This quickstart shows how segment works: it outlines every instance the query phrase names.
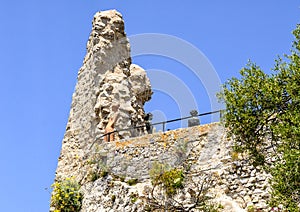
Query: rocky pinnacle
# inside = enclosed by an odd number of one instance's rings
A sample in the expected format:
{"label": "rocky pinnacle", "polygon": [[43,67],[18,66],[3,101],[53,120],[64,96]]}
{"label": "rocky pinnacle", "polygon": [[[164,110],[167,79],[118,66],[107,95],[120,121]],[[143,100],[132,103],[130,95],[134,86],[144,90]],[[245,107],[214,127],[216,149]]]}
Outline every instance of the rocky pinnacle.
{"label": "rocky pinnacle", "polygon": [[[92,29],[87,44],[87,52],[82,65],[79,71],[75,91],[73,95],[69,118],[64,137],[60,156],[56,173],[56,179],[74,176],[80,181],[83,177],[84,161],[88,156],[91,144],[105,142],[103,136],[106,127],[110,119],[114,118],[115,121],[114,126],[115,130],[119,130],[144,125],[145,121],[144,103],[150,99],[152,94],[150,83],[145,71],[137,65],[131,64],[130,49],[130,45],[124,30],[124,22],[120,13],[114,10],[97,12],[94,17],[92,25]],[[115,138],[119,140],[141,135],[147,133],[143,127],[135,130],[121,131],[115,134]]]}

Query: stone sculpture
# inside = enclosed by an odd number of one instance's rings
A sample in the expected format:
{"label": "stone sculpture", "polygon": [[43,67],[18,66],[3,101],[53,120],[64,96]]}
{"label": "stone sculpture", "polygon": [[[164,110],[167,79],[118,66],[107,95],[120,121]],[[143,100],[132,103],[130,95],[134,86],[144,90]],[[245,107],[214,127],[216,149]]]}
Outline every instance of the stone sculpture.
{"label": "stone sculpture", "polygon": [[105,134],[104,141],[108,141],[108,142],[116,140],[115,139],[114,131],[115,133],[114,125],[118,117],[118,115],[117,110],[119,109],[119,105],[116,105],[112,107],[112,112],[114,112],[114,114],[109,119],[108,123],[105,128]]}
{"label": "stone sculpture", "polygon": [[153,127],[151,122],[153,118],[153,114],[151,113],[147,113],[145,117],[145,123],[146,129],[148,133],[148,134],[152,134],[153,132]]}
{"label": "stone sculpture", "polygon": [[190,113],[192,117],[188,119],[188,127],[190,127],[200,125],[200,121],[197,115],[198,115],[198,111],[196,110],[191,110]]}

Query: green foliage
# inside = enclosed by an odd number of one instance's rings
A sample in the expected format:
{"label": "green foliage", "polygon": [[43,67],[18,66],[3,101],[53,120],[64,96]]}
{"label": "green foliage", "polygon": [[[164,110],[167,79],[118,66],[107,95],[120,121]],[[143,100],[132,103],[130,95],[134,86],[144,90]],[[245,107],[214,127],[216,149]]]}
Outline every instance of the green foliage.
{"label": "green foliage", "polygon": [[89,172],[87,176],[87,178],[89,182],[93,182],[100,178],[100,172],[99,174],[98,170],[93,170],[89,171]]}
{"label": "green foliage", "polygon": [[138,183],[138,179],[134,179],[136,178],[132,179],[129,179],[127,182],[128,185],[133,186],[131,185],[136,185]]}
{"label": "green foliage", "polygon": [[183,171],[180,169],[175,168],[167,171],[165,169],[166,165],[165,167],[163,164],[156,163],[158,164],[154,165],[150,171],[150,176],[152,180],[153,185],[161,185],[165,190],[167,196],[171,196],[175,195],[177,190],[183,188],[183,182],[184,178]]}
{"label": "green foliage", "polygon": [[207,212],[218,212],[222,209],[224,209],[224,207],[220,204],[212,204],[204,203],[203,206],[202,205],[199,209],[202,211]]}
{"label": "green foliage", "polygon": [[165,172],[171,168],[166,164],[160,163],[155,161],[152,165],[151,169],[149,171],[150,178],[153,180],[154,179],[158,176],[163,174]]}
{"label": "green foliage", "polygon": [[131,195],[130,193],[131,203],[135,203],[138,199],[138,194],[132,193]]}
{"label": "green foliage", "polygon": [[235,151],[232,151],[231,153],[231,157],[233,161],[235,161],[239,159],[239,153]]}
{"label": "green foliage", "polygon": [[125,177],[124,176],[120,176],[119,178],[121,182],[124,182],[125,181]]}
{"label": "green foliage", "polygon": [[149,212],[153,211],[152,210],[151,206],[150,205],[146,205],[144,208],[144,211]]}
{"label": "green foliage", "polygon": [[300,207],[296,207],[300,202],[300,151],[298,150],[291,149],[283,154],[283,159],[281,163],[277,163],[275,167],[271,171],[273,177],[272,182],[272,187],[273,189],[272,194],[273,198],[270,203],[272,206],[276,206],[280,203],[289,211],[296,212],[300,212]]}
{"label": "green foliage", "polygon": [[246,68],[241,69],[241,79],[233,78],[229,81],[225,83],[222,95],[224,99],[226,107],[226,110],[223,117],[225,121],[225,126],[228,128],[229,136],[234,136],[236,142],[235,151],[239,152],[248,151],[253,157],[258,166],[264,163],[264,156],[260,150],[262,144],[263,144],[265,136],[269,133],[270,127],[266,130],[266,126],[271,125],[270,118],[278,112],[276,105],[280,105],[279,98],[274,98],[274,96],[280,96],[280,92],[277,87],[269,86],[273,83],[273,79],[264,73],[259,67],[254,64],[249,63]]}
{"label": "green foliage", "polygon": [[93,182],[100,178],[106,177],[109,173],[107,169],[104,168],[106,167],[102,167],[102,169],[99,169],[99,168],[95,170],[90,170],[87,176],[87,179],[89,182]]}
{"label": "green foliage", "polygon": [[[271,205],[277,206],[281,203],[287,211],[299,211],[300,199],[300,96],[300,26],[299,24],[294,32],[295,38],[290,56],[286,56],[284,60],[280,58],[276,60],[275,68],[273,73],[269,75],[263,72],[260,67],[250,62],[247,66],[240,71],[241,76],[239,79],[233,78],[226,82],[223,87],[223,91],[219,95],[226,105],[226,109],[223,118],[228,131],[228,135],[233,137],[235,141],[235,151],[244,152],[249,154],[254,165],[261,165],[272,174],[272,196]],[[269,158],[273,159],[273,165]],[[269,150],[273,148],[273,152]]]}
{"label": "green foliage", "polygon": [[87,179],[88,181],[92,181],[92,182],[102,177],[106,177],[109,173],[109,168],[106,163],[107,158],[107,154],[98,146],[96,146],[95,150],[92,155],[91,155],[87,161],[87,164],[91,166],[91,168],[89,172],[88,171]]}
{"label": "green foliage", "polygon": [[[191,211],[193,210],[211,212],[218,212],[223,206],[212,201],[210,201],[214,198],[210,195],[208,193],[210,189],[216,186],[218,175],[214,174],[208,174],[200,172],[191,174],[183,167],[183,169],[177,168],[172,168],[168,165],[157,162],[155,162],[149,172],[152,182],[153,187],[148,199],[147,203],[148,203],[144,209],[146,211]],[[197,180],[195,180],[194,176],[198,175]]]}
{"label": "green foliage", "polygon": [[53,189],[53,193],[51,199],[51,205],[55,208],[55,212],[76,212],[80,211],[81,207],[82,195],[79,190],[80,189],[80,185],[72,178],[68,178],[65,180],[60,182],[56,182],[52,185]]}
{"label": "green foliage", "polygon": [[106,177],[107,176],[109,172],[105,169],[105,170],[100,171],[100,177]]}
{"label": "green foliage", "polygon": [[156,179],[161,182],[165,188],[166,190],[166,194],[170,196],[174,195],[175,194],[177,189],[183,188],[183,182],[184,178],[183,171],[175,168],[176,169],[172,169],[169,171],[167,171]]}
{"label": "green foliage", "polygon": [[112,195],[111,198],[112,202],[114,203],[116,199],[116,195]]}
{"label": "green foliage", "polygon": [[181,158],[185,158],[184,157],[187,151],[188,143],[186,142],[182,139],[178,140],[175,147],[175,151],[177,155]]}
{"label": "green foliage", "polygon": [[256,208],[252,205],[247,207],[247,212],[255,212],[256,210]]}

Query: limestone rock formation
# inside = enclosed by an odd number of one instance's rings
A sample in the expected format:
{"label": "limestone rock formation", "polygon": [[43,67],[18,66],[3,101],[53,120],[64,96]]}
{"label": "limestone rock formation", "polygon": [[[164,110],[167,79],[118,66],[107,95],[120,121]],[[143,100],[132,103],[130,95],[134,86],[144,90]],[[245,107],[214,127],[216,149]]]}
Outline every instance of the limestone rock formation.
{"label": "limestone rock formation", "polygon": [[[77,176],[79,181],[83,177],[75,171],[81,169],[84,159],[87,158],[88,150],[93,143],[99,143],[103,142],[103,134],[110,118],[115,120],[114,127],[117,131],[128,128],[145,125],[144,120],[145,115],[143,106],[146,101],[150,100],[152,93],[150,82],[145,72],[141,67],[131,64],[130,49],[129,42],[124,31],[124,22],[120,13],[114,10],[110,10],[96,13],[93,20],[92,29],[87,44],[87,52],[83,64],[78,73],[78,81],[73,95],[71,109],[65,135],[63,141],[62,149],[58,164],[57,173],[57,178],[63,178],[72,176]],[[147,132],[145,128],[141,128],[119,132],[114,134],[116,139],[124,139],[145,134]],[[78,157],[83,161],[77,161]]]}
{"label": "limestone rock formation", "polygon": [[[72,177],[81,185],[80,191],[83,195],[81,207],[81,212],[118,211],[153,211],[153,209],[163,210],[170,205],[178,208],[168,211],[200,211],[195,208],[209,197],[212,204],[222,204],[224,212],[236,212],[245,211],[252,206],[260,211],[270,211],[266,204],[269,198],[268,192],[269,188],[268,180],[269,176],[259,167],[253,167],[247,158],[232,151],[233,140],[226,138],[226,130],[218,123],[192,127],[147,135],[146,129],[142,127],[136,129],[119,131],[126,128],[137,126],[143,126],[145,122],[144,103],[150,99],[152,93],[150,83],[145,72],[141,67],[131,64],[129,43],[124,31],[124,23],[120,14],[114,10],[97,13],[94,18],[92,30],[87,45],[87,53],[78,74],[78,81],[73,96],[71,109],[56,173],[56,181]],[[183,171],[184,177],[184,185],[174,196],[169,197],[159,190],[165,186],[156,186],[151,179],[151,170],[163,174],[154,164],[162,164],[167,169],[175,168]],[[114,129],[118,130],[114,135],[115,141],[105,142],[103,134]],[[51,206],[50,211],[56,210]]]}

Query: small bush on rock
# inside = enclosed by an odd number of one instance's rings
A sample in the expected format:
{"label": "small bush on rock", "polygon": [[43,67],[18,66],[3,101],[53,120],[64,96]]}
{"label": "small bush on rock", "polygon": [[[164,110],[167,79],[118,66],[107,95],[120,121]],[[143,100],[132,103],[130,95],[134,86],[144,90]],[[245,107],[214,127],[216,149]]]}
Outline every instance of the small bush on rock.
{"label": "small bush on rock", "polygon": [[136,178],[132,179],[129,179],[127,182],[128,185],[132,186],[137,184],[138,183],[138,179],[134,179]]}
{"label": "small bush on rock", "polygon": [[152,165],[152,167],[149,171],[150,179],[151,177],[152,181],[160,175],[161,175],[170,169],[170,168],[167,164],[163,164],[158,162],[154,162]]}
{"label": "small bush on rock", "polygon": [[147,200],[147,204],[145,207],[145,211],[189,211],[193,210],[211,212],[217,212],[224,207],[221,205],[212,201],[213,197],[208,194],[209,190],[215,186],[217,182],[216,174],[200,173],[199,171],[199,175],[196,179],[192,177],[194,176],[179,168],[174,168],[157,175],[151,175],[152,183],[153,187]]}
{"label": "small bush on rock", "polygon": [[183,171],[180,169],[175,168],[168,171],[162,171],[166,168],[162,165],[157,164],[150,170],[150,174],[152,181],[153,185],[159,185],[163,187],[165,191],[167,196],[172,196],[176,194],[177,189],[183,188],[183,182],[184,178]]}
{"label": "small bush on rock", "polygon": [[53,191],[53,193],[51,199],[51,205],[55,208],[55,212],[79,212],[81,208],[82,196],[82,195],[79,190],[80,189],[80,185],[72,178],[66,178],[64,181],[56,182],[52,185]]}

